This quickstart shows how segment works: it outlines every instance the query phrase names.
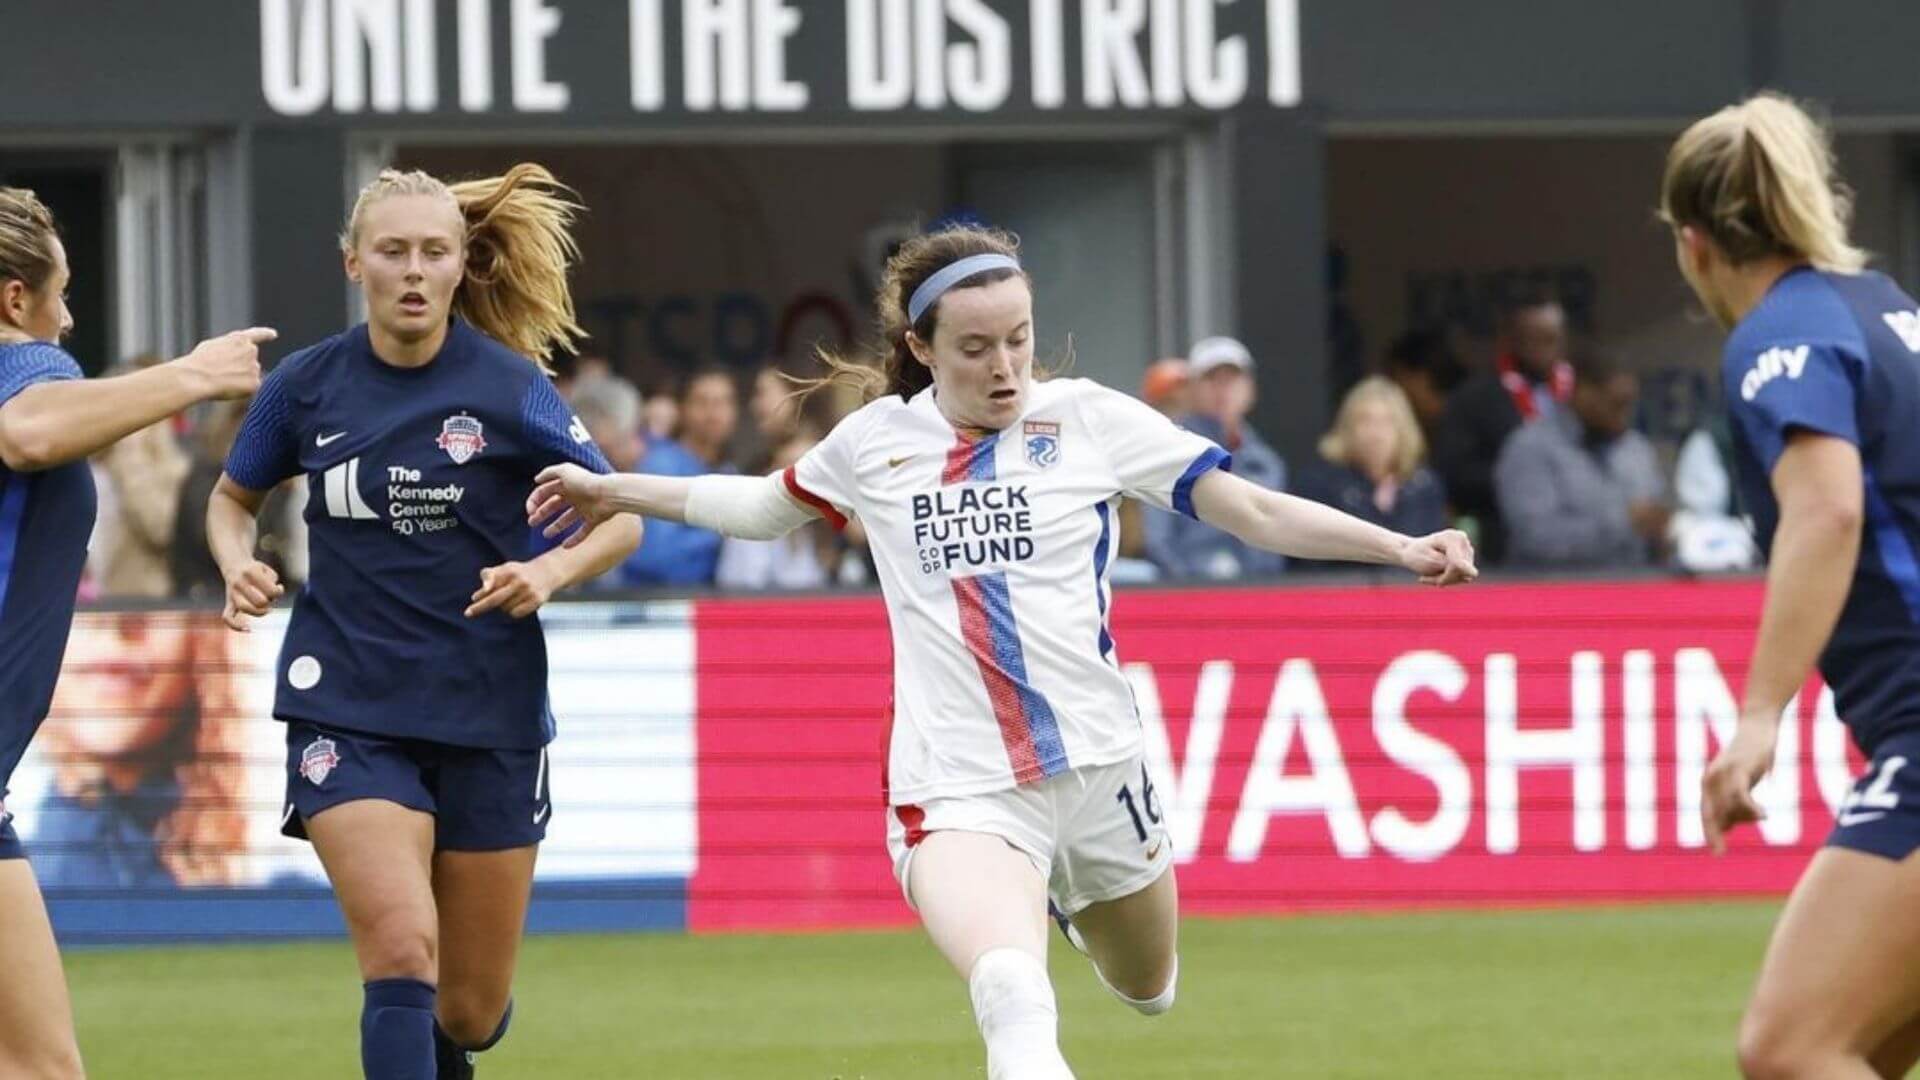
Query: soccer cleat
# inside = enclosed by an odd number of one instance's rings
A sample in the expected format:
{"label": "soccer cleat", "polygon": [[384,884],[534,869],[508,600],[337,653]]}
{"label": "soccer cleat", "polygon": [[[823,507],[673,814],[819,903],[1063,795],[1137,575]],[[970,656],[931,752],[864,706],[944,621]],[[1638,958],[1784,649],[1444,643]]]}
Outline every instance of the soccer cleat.
{"label": "soccer cleat", "polygon": [[456,1046],[444,1039],[438,1039],[436,1043],[436,1080],[474,1080],[475,1072],[472,1053]]}
{"label": "soccer cleat", "polygon": [[1049,899],[1048,904],[1048,914],[1060,928],[1061,932],[1070,945],[1083,956],[1090,956],[1084,940],[1072,923],[1071,919]]}

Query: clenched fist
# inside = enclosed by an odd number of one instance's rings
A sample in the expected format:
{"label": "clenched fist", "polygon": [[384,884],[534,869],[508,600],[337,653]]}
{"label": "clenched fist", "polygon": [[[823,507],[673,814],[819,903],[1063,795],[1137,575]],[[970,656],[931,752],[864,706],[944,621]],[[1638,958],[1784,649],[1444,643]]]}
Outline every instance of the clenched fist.
{"label": "clenched fist", "polygon": [[247,397],[257,392],[261,381],[259,346],[277,338],[277,330],[256,327],[232,332],[201,342],[188,354],[177,361],[200,380],[203,388],[202,397],[209,399],[230,399]]}

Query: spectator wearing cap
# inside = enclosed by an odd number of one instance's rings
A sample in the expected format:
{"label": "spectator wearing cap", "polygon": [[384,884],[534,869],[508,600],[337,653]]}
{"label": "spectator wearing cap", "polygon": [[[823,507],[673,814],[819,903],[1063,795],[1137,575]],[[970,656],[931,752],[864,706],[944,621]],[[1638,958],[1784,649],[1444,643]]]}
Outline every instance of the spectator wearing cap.
{"label": "spectator wearing cap", "polygon": [[1149,365],[1143,377],[1140,392],[1142,400],[1165,415],[1176,418],[1185,417],[1192,409],[1189,364],[1184,358],[1171,357],[1158,360]]}
{"label": "spectator wearing cap", "polygon": [[1535,292],[1515,296],[1504,306],[1500,324],[1500,348],[1492,370],[1468,378],[1453,394],[1435,431],[1433,460],[1458,514],[1477,523],[1477,547],[1488,563],[1504,560],[1506,534],[1494,485],[1494,465],[1510,435],[1526,423],[1561,410],[1573,389],[1573,373],[1566,360],[1567,339],[1565,309],[1548,294]]}
{"label": "spectator wearing cap", "polygon": [[[1276,490],[1285,490],[1287,476],[1283,459],[1246,421],[1257,396],[1252,355],[1243,344],[1229,337],[1211,337],[1194,344],[1187,358],[1194,411],[1183,423],[1188,429],[1219,444],[1233,455],[1232,471],[1257,484]],[[1153,514],[1146,519],[1147,554],[1165,577],[1178,580],[1219,580],[1276,575],[1285,569],[1285,557],[1248,546],[1226,533],[1182,515]]]}
{"label": "spectator wearing cap", "polygon": [[[1111,569],[1112,580],[1122,585],[1156,581],[1161,573],[1149,559],[1147,543],[1148,517],[1145,506],[1136,499],[1122,499],[1118,512],[1119,534],[1118,556]],[[1186,419],[1191,411],[1189,364],[1184,358],[1168,357],[1150,363],[1143,375],[1139,395],[1142,400],[1163,414],[1178,421]]]}
{"label": "spectator wearing cap", "polygon": [[1660,555],[1670,516],[1664,475],[1651,443],[1631,426],[1638,400],[1638,378],[1604,353],[1584,352],[1576,356],[1574,386],[1567,405],[1516,431],[1501,451],[1494,472],[1498,500],[1509,530],[1510,563],[1560,569],[1633,567],[1648,564]]}

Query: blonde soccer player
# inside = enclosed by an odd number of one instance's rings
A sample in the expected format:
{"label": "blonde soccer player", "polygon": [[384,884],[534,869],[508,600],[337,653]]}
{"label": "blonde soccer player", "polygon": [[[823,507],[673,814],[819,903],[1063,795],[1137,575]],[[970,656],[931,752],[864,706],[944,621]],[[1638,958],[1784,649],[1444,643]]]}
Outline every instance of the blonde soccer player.
{"label": "blonde soccer player", "polygon": [[1701,798],[1705,836],[1718,851],[1728,830],[1760,815],[1750,791],[1772,767],[1781,714],[1816,665],[1835,695],[1838,712],[1871,765],[1845,800],[1826,844],[1807,868],[1776,927],[1740,1032],[1738,1058],[1747,1077],[1842,1079],[1904,1076],[1920,1057],[1920,819],[1920,389],[1920,305],[1884,275],[1863,270],[1865,256],[1848,239],[1849,204],[1823,128],[1790,100],[1768,93],[1692,124],[1670,149],[1661,190],[1662,215],[1672,228],[1679,269],[1707,309],[1728,329],[1722,372],[1743,498],[1769,557],[1766,596],[1736,734],[1705,773]]}
{"label": "blonde soccer player", "polygon": [[539,848],[552,814],[546,746],[556,733],[547,698],[547,650],[536,612],[555,591],[606,571],[638,545],[638,521],[626,517],[582,545],[538,551],[522,519],[523,492],[540,470],[560,461],[603,472],[609,465],[553,387],[542,361],[576,334],[568,285],[573,207],[544,168],[522,164],[501,176],[448,185],[425,173],[386,171],[360,192],[341,240],[345,271],[365,296],[368,321],[286,358],[265,380],[251,406],[208,506],[208,541],[227,583],[226,620],[242,630],[283,591],[272,569],[255,557],[255,514],[278,483],[302,475],[309,481],[310,574],[292,612],[277,665],[273,715],[287,725],[287,798],[282,831],[311,841],[343,911],[364,983],[359,1045],[368,1080],[461,1080],[474,1074],[472,1054],[498,1043],[512,1014],[510,991]]}
{"label": "blonde soccer player", "polygon": [[1167,1012],[1175,999],[1177,906],[1172,847],[1142,754],[1141,729],[1107,624],[1118,499],[1126,495],[1215,524],[1249,543],[1294,556],[1398,564],[1439,585],[1473,578],[1471,545],[1456,531],[1412,539],[1233,477],[1227,453],[1131,398],[1086,379],[1035,379],[1031,282],[1007,233],[958,227],[911,240],[890,260],[878,300],[888,345],[877,365],[835,360],[840,374],[868,382],[870,400],[792,467],[771,477],[600,476],[568,465],[548,470],[528,501],[530,519],[554,532],[632,512],[690,522],[734,536],[772,538],[821,516],[838,526],[857,515],[871,540],[892,625],[895,693],[886,782],[889,847],[899,882],[935,944],[967,983],[993,1080],[1051,1080],[1072,1075],[1058,1047],[1055,997],[1044,965],[1050,900],[1108,988],[1125,1003],[1147,1015]]}

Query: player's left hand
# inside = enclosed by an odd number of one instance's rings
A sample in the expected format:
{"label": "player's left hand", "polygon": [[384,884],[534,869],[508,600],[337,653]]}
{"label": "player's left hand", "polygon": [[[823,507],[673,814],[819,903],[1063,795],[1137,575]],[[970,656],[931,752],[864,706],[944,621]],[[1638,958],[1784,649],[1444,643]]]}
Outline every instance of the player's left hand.
{"label": "player's left hand", "polygon": [[1773,766],[1779,724],[1777,718],[1743,716],[1732,739],[1709,765],[1701,780],[1701,811],[1704,836],[1713,852],[1721,855],[1726,849],[1726,834],[1738,825],[1762,820],[1766,814],[1753,795],[1753,789],[1767,774]]}
{"label": "player's left hand", "polygon": [[1402,550],[1401,565],[1418,576],[1422,583],[1439,586],[1445,586],[1471,582],[1478,577],[1473,546],[1466,534],[1458,530],[1443,530],[1414,540]]}
{"label": "player's left hand", "polygon": [[510,562],[481,570],[481,587],[473,594],[465,615],[471,619],[492,610],[503,609],[512,619],[524,618],[539,610],[548,600],[558,585],[549,570],[539,562]]}

